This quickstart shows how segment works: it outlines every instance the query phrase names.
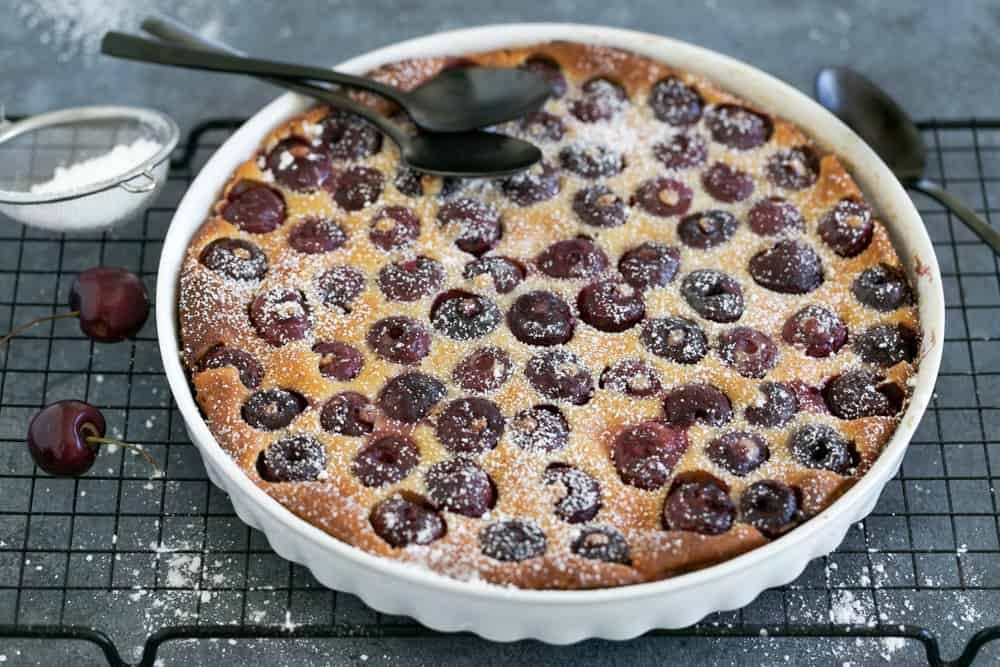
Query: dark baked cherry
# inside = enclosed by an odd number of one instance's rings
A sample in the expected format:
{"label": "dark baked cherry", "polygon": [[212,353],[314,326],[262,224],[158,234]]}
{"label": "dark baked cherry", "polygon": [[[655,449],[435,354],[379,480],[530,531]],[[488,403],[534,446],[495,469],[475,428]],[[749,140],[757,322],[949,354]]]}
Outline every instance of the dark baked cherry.
{"label": "dark baked cherry", "polygon": [[628,98],[626,91],[620,85],[605,78],[596,77],[589,80],[582,85],[582,96],[570,104],[570,112],[578,119],[583,122],[592,123],[610,119],[627,106]]}
{"label": "dark baked cherry", "polygon": [[719,354],[725,363],[735,369],[741,376],[751,378],[761,378],[774,366],[777,360],[778,352],[777,347],[771,337],[761,331],[746,327],[737,327],[722,333],[719,338]]}
{"label": "dark baked cherry", "polygon": [[440,515],[422,498],[412,496],[408,498],[400,494],[396,494],[376,504],[369,517],[374,532],[382,539],[393,547],[402,548],[413,544],[422,545],[430,544],[444,536],[446,532],[446,524]]}
{"label": "dark baked cherry", "polygon": [[771,119],[742,106],[730,104],[724,104],[713,107],[706,115],[706,122],[714,140],[728,147],[740,150],[749,150],[760,146],[766,143],[771,139],[774,129]]}
{"label": "dark baked cherry", "polygon": [[649,95],[649,104],[656,118],[673,126],[686,126],[696,123],[701,118],[704,106],[704,100],[695,88],[686,84],[677,77],[670,76],[654,84]]}
{"label": "dark baked cherry", "polygon": [[765,288],[779,293],[798,294],[805,294],[819,287],[824,281],[823,265],[820,258],[810,246],[803,242],[791,240],[782,240],[773,246],[754,255],[749,262],[749,271],[755,282]]}
{"label": "dark baked cherry", "polygon": [[624,429],[618,433],[614,440],[611,454],[613,463],[622,481],[627,484],[645,490],[655,490],[666,484],[675,466],[687,449],[688,443],[686,431],[658,421],[650,420]]}
{"label": "dark baked cherry", "polygon": [[486,392],[496,390],[508,380],[513,371],[513,364],[508,353],[497,347],[482,347],[472,352],[458,363],[453,370],[452,378],[459,386],[468,391],[477,392]]}
{"label": "dark baked cherry", "polygon": [[726,203],[732,203],[742,201],[750,197],[754,190],[754,182],[752,177],[746,172],[735,168],[728,164],[721,162],[716,162],[701,174],[701,182],[706,192],[716,200]]}
{"label": "dark baked cherry", "polygon": [[743,431],[731,431],[711,441],[706,448],[706,454],[713,463],[730,473],[742,477],[752,472],[768,461],[770,457],[770,450],[766,441],[758,435]]}
{"label": "dark baked cherry", "polygon": [[236,369],[242,383],[248,388],[253,389],[258,387],[264,376],[264,370],[260,362],[250,354],[242,350],[218,344],[208,350],[198,361],[197,367],[199,371],[228,367],[232,367]]}
{"label": "dark baked cherry", "polygon": [[485,256],[471,261],[464,266],[463,277],[467,279],[472,279],[485,274],[490,276],[494,289],[501,294],[509,293],[525,278],[526,271],[523,265],[517,261],[503,256]]}
{"label": "dark baked cherry", "polygon": [[[70,309],[76,313],[81,331],[94,341],[105,343],[119,342],[135,336],[147,321],[150,306],[147,292],[141,278],[124,268],[99,266],[82,271],[74,280],[70,288],[68,303]],[[8,334],[2,339],[3,343],[26,327],[22,327]],[[52,316],[45,316],[28,325],[52,319]]]}
{"label": "dark baked cherry", "polygon": [[333,183],[333,199],[340,207],[349,212],[358,211],[376,202],[381,196],[384,185],[384,177],[377,169],[361,166],[352,166],[338,175]]}
{"label": "dark baked cherry", "polygon": [[426,327],[416,320],[406,316],[390,316],[379,320],[370,327],[366,339],[369,346],[378,356],[398,364],[416,364],[429,353],[431,344],[430,334]]}
{"label": "dark baked cherry", "polygon": [[259,454],[256,464],[258,473],[263,480],[273,483],[315,481],[326,470],[327,462],[326,452],[321,442],[311,436],[295,435],[273,443]]}
{"label": "dark baked cherry", "polygon": [[689,210],[693,196],[692,190],[682,182],[663,177],[646,180],[640,184],[633,195],[631,203],[639,206],[649,214],[660,217],[666,217],[684,214]]}
{"label": "dark baked cherry", "polygon": [[787,383],[787,387],[793,392],[796,398],[798,410],[815,414],[829,414],[822,391],[820,387],[812,386],[801,380],[793,380]]}
{"label": "dark baked cherry", "polygon": [[581,523],[589,521],[596,516],[602,505],[602,497],[600,485],[596,479],[578,468],[559,462],[548,465],[544,475],[544,484],[549,485],[559,484],[564,492],[555,504],[555,514],[561,519],[569,523]]}
{"label": "dark baked cherry", "polygon": [[842,320],[834,313],[825,307],[817,305],[808,305],[788,318],[782,328],[782,337],[785,342],[801,350],[808,356],[822,358],[836,353],[847,340],[848,330]]}
{"label": "dark baked cherry", "polygon": [[320,139],[322,148],[333,160],[361,160],[381,152],[383,140],[382,133],[368,121],[352,113],[340,110],[331,110],[330,114],[320,122],[322,128]]}
{"label": "dark baked cherry", "polygon": [[536,55],[528,58],[518,66],[518,69],[534,72],[544,78],[549,84],[552,91],[552,97],[559,98],[565,94],[567,89],[567,83],[559,65],[556,61],[546,56],[540,55]]}
{"label": "dark baked cherry", "polygon": [[376,437],[356,454],[350,470],[366,487],[379,487],[398,482],[406,478],[419,462],[420,453],[416,444],[404,435],[389,434]]}
{"label": "dark baked cherry", "polygon": [[381,290],[388,299],[398,301],[409,302],[418,300],[437,291],[444,279],[444,270],[440,262],[423,256],[419,256],[415,258],[396,262],[385,265],[379,272],[377,276],[377,282]]}
{"label": "dark baked cherry", "polygon": [[776,382],[763,382],[758,388],[762,396],[762,400],[746,408],[745,417],[748,423],[754,426],[766,428],[778,428],[787,424],[798,410],[799,406],[796,393],[791,387],[785,384]]}
{"label": "dark baked cherry", "polygon": [[603,273],[608,268],[608,259],[603,250],[590,240],[585,238],[576,238],[556,242],[549,246],[536,258],[535,262],[541,272],[551,277],[565,279],[589,278]]}
{"label": "dark baked cherry", "polygon": [[408,372],[391,379],[385,384],[377,399],[378,406],[387,417],[405,423],[413,424],[425,418],[431,410],[446,394],[445,386],[434,377],[418,372]]}
{"label": "dark baked cherry", "polygon": [[564,349],[553,349],[536,354],[528,362],[525,368],[525,376],[534,389],[544,396],[554,400],[564,400],[576,405],[586,404],[594,394],[594,382],[591,374],[577,355]]}
{"label": "dark baked cherry", "polygon": [[393,180],[393,184],[399,192],[408,197],[418,197],[423,195],[424,191],[422,180],[422,174],[404,165],[400,165],[397,170]]}
{"label": "dark baked cherry", "polygon": [[601,331],[612,333],[622,332],[634,326],[644,318],[645,306],[642,293],[625,282],[597,281],[583,288],[578,295],[577,304],[581,319],[588,324]]}
{"label": "dark baked cherry", "polygon": [[687,427],[697,422],[711,426],[721,426],[730,421],[732,417],[732,407],[729,398],[718,388],[705,384],[685,384],[673,389],[666,394],[663,401],[664,419],[673,426]]}
{"label": "dark baked cherry", "polygon": [[450,201],[442,206],[438,212],[438,220],[443,226],[454,228],[456,237],[455,243],[457,247],[465,252],[478,256],[487,252],[496,245],[502,235],[501,216],[498,210],[490,205],[474,199],[461,198]]}
{"label": "dark baked cherry", "polygon": [[751,207],[747,217],[748,225],[754,233],[763,236],[768,236],[781,234],[787,231],[798,231],[804,229],[805,224],[803,216],[793,204],[780,197],[773,196],[759,200]]}
{"label": "dark baked cherry", "polygon": [[708,155],[708,145],[700,135],[682,133],[673,136],[669,141],[662,141],[653,145],[653,155],[668,169],[681,170],[700,166],[706,162]]}
{"label": "dark baked cherry", "polygon": [[553,167],[545,163],[540,163],[532,167],[500,181],[500,189],[507,198],[520,207],[528,207],[555,197],[562,188],[562,180],[557,170]]}
{"label": "dark baked cherry", "polygon": [[328,307],[335,308],[345,312],[350,312],[354,301],[366,287],[366,278],[357,268],[339,265],[331,268],[320,274],[316,281],[317,290],[323,304]]}
{"label": "dark baked cherry", "polygon": [[308,407],[308,402],[304,396],[297,392],[278,388],[272,388],[255,392],[249,396],[242,406],[241,411],[242,418],[246,423],[255,428],[268,431],[278,430],[287,427],[300,414]]}
{"label": "dark baked cherry", "polygon": [[570,547],[573,553],[584,558],[606,562],[627,565],[631,564],[630,550],[627,540],[616,528],[600,525],[602,526],[589,526],[582,528],[579,534],[574,540]]}
{"label": "dark baked cherry", "polygon": [[624,200],[604,185],[593,185],[580,190],[574,195],[572,206],[574,213],[586,224],[597,227],[606,228],[615,227],[625,224],[627,217],[627,210]]}
{"label": "dark baked cherry", "polygon": [[202,251],[198,260],[205,266],[211,270],[236,280],[259,280],[265,275],[268,269],[268,263],[266,255],[254,244],[246,240],[231,238],[218,238],[209,243]]}
{"label": "dark baked cherry", "polygon": [[763,480],[755,483],[746,488],[740,498],[740,513],[742,520],[756,528],[767,537],[774,539],[792,528],[798,517],[799,511],[798,493],[793,488],[779,481],[773,480]]}
{"label": "dark baked cherry", "polygon": [[505,427],[505,421],[495,403],[486,399],[477,397],[469,397],[455,400],[449,403],[439,415],[436,425],[436,434],[439,441],[452,453],[475,454],[487,451],[495,448],[503,434]]}
{"label": "dark baked cherry", "polygon": [[600,378],[599,386],[603,389],[639,398],[646,398],[657,394],[661,391],[663,384],[662,376],[655,368],[640,359],[630,358],[625,358],[617,361],[605,368]]}
{"label": "dark baked cherry", "polygon": [[561,449],[567,445],[570,431],[568,423],[560,410],[555,406],[542,404],[523,410],[513,417],[511,424],[511,438],[522,449],[533,452],[549,452]]}
{"label": "dark baked cherry", "polygon": [[841,419],[855,419],[864,417],[896,415],[901,409],[905,395],[902,389],[895,383],[886,381],[884,377],[867,370],[859,369],[846,372],[830,380],[823,388],[823,395],[827,406],[831,413]]}
{"label": "dark baked cherry", "polygon": [[577,142],[563,148],[559,154],[560,165],[566,170],[588,179],[594,179],[611,177],[621,172],[625,167],[625,159],[623,154],[611,148],[600,144],[584,143]]}
{"label": "dark baked cherry", "polygon": [[289,234],[288,243],[294,249],[305,254],[319,254],[333,251],[343,246],[347,240],[347,233],[340,224],[330,220],[315,218],[310,218],[297,225]]}
{"label": "dark baked cherry", "polygon": [[249,308],[249,318],[257,334],[269,344],[278,348],[290,342],[304,338],[310,331],[312,323],[309,307],[301,291],[282,288],[273,288],[255,297]]}
{"label": "dark baked cherry", "polygon": [[676,248],[655,242],[645,242],[625,252],[619,261],[618,268],[625,281],[637,289],[664,287],[674,279],[679,267],[679,252]]}
{"label": "dark baked cherry", "polygon": [[502,314],[493,301],[486,297],[461,290],[454,289],[442,293],[435,300],[430,312],[431,323],[436,330],[452,339],[465,341],[483,336],[494,330],[502,319]]}
{"label": "dark baked cherry", "polygon": [[369,239],[374,245],[385,251],[394,251],[410,246],[420,235],[420,221],[416,215],[411,209],[401,206],[386,206],[372,219]]}
{"label": "dark baked cherry", "polygon": [[644,323],[640,335],[640,339],[645,348],[656,355],[677,363],[690,365],[697,363],[707,354],[708,345],[705,333],[695,322],[682,317],[668,317],[649,320]]}
{"label": "dark baked cherry", "polygon": [[743,313],[744,305],[743,292],[739,283],[729,275],[713,269],[701,269],[690,273],[685,277],[681,285],[681,293],[691,308],[704,318],[715,322],[726,323],[739,320]]}
{"label": "dark baked cherry", "polygon": [[911,301],[911,292],[905,274],[897,268],[886,264],[881,263],[863,271],[855,280],[852,286],[852,291],[855,297],[860,303],[881,312],[890,312]]}
{"label": "dark baked cherry", "polygon": [[488,525],[479,532],[479,539],[482,553],[488,557],[504,562],[519,562],[543,555],[547,547],[547,540],[544,531],[533,521],[521,519],[510,519]]}
{"label": "dark baked cherry", "polygon": [[726,242],[732,237],[737,228],[736,218],[730,213],[720,210],[709,210],[691,214],[682,218],[678,226],[678,235],[683,243],[688,246],[699,249],[708,249]]}
{"label": "dark baked cherry", "polygon": [[283,196],[273,189],[261,183],[244,179],[237,182],[229,191],[226,203],[222,210],[222,217],[232,224],[249,233],[263,234],[273,231],[283,224],[286,218],[286,208]]}
{"label": "dark baked cherry", "polygon": [[519,122],[520,129],[531,139],[541,142],[555,142],[562,139],[565,129],[562,120],[556,115],[543,111],[534,111],[523,116]]}
{"label": "dark baked cherry", "polygon": [[894,324],[885,324],[872,327],[855,336],[852,345],[854,351],[863,361],[887,368],[902,362],[912,363],[917,356],[919,344],[919,337],[915,331],[904,325]]}
{"label": "dark baked cherry", "polygon": [[375,424],[375,410],[368,398],[356,392],[349,391],[334,395],[328,400],[321,410],[321,425],[324,430],[341,435],[354,436],[361,436],[372,432]]}
{"label": "dark baked cherry", "polygon": [[787,447],[797,461],[808,468],[829,470],[841,474],[847,474],[857,465],[858,455],[854,445],[848,441],[835,429],[824,424],[808,424],[799,428],[790,435],[787,442]]}
{"label": "dark baked cherry", "polygon": [[705,535],[718,535],[728,531],[734,520],[736,513],[736,505],[730,497],[726,484],[708,473],[701,471],[692,471],[679,474],[673,481],[663,506],[663,524],[665,529],[694,532]]}
{"label": "dark baked cherry", "polygon": [[766,161],[765,172],[769,181],[779,187],[791,190],[800,190],[810,187],[815,184],[818,178],[820,169],[820,162],[815,152],[809,146],[798,146],[776,152]]}
{"label": "dark baked cherry", "polygon": [[835,206],[822,217],[818,225],[819,235],[829,247],[842,257],[853,257],[865,250],[872,240],[874,228],[871,209],[865,203],[849,198],[840,200]]}
{"label": "dark baked cherry", "polygon": [[440,186],[435,196],[440,200],[447,200],[457,193],[463,190],[470,181],[461,178],[447,176],[440,179]]}
{"label": "dark baked cherry", "polygon": [[362,352],[352,345],[339,341],[331,341],[327,342],[318,342],[313,346],[312,351],[321,355],[318,367],[321,374],[325,377],[345,382],[355,379],[360,373],[364,365],[364,358]]}
{"label": "dark baked cherry", "polygon": [[496,489],[490,477],[478,464],[462,457],[439,462],[428,469],[425,479],[431,501],[441,509],[473,518],[479,518],[493,508],[496,502]]}
{"label": "dark baked cherry", "polygon": [[331,178],[333,172],[329,158],[322,153],[313,150],[311,146],[301,139],[289,138],[278,143],[267,156],[266,165],[273,175],[276,182],[292,190],[302,192],[311,192],[323,187]]}
{"label": "dark baked cherry", "polygon": [[519,341],[530,345],[543,346],[559,345],[571,340],[575,326],[575,319],[568,304],[558,296],[550,292],[542,291],[534,291],[519,296],[507,314],[507,323],[512,333]]}

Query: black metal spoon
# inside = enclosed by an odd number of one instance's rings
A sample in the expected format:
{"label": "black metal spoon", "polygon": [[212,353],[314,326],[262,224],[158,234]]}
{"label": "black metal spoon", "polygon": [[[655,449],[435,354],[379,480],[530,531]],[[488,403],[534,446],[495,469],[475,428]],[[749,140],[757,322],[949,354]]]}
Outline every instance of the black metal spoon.
{"label": "black metal spoon", "polygon": [[152,63],[204,70],[333,83],[366,90],[397,103],[419,127],[436,132],[457,132],[486,127],[518,118],[541,107],[552,91],[543,78],[531,72],[510,68],[469,67],[449,69],[409,92],[365,78],[344,74],[331,69],[265,60],[157,41],[113,31],[104,35],[101,52],[112,56]]}
{"label": "black metal spoon", "polygon": [[926,163],[926,152],[919,130],[903,109],[883,90],[859,73],[847,67],[831,67],[820,70],[816,79],[816,93],[820,103],[848,125],[878,153],[904,186],[932,197],[949,209],[1000,255],[1000,233],[956,197],[943,189],[941,185],[923,176]]}
{"label": "black metal spoon", "polygon": [[[456,133],[424,133],[413,135],[378,113],[348,97],[318,86],[281,79],[260,77],[276,85],[317,99],[332,107],[350,111],[369,120],[387,135],[399,146],[402,159],[416,170],[437,175],[471,178],[504,176],[524,170],[541,159],[541,151],[530,143],[495,133],[481,131]],[[164,39],[185,44],[208,51],[236,51],[221,42],[206,40],[180,24],[164,18],[150,18],[143,22],[143,29]]]}

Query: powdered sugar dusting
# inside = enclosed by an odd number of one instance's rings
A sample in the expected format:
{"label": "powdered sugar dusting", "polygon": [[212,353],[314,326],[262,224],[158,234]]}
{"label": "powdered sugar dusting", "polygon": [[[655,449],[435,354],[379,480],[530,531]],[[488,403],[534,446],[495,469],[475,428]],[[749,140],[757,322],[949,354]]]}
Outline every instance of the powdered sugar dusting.
{"label": "powdered sugar dusting", "polygon": [[[398,155],[391,144],[349,168],[381,182],[381,190],[363,181],[358,210],[346,210],[337,189],[347,182],[341,173],[328,186],[302,193],[280,188],[288,209],[288,222],[272,232],[249,235],[214,217],[192,247],[182,283],[182,321],[190,357],[219,342],[247,351],[267,369],[261,387],[294,390],[307,398],[308,406],[290,425],[272,432],[251,428],[239,415],[247,390],[226,373],[195,375],[200,400],[216,436],[255,477],[255,460],[266,447],[291,434],[314,434],[328,454],[319,482],[262,485],[303,518],[366,549],[427,566],[455,577],[527,586],[585,587],[623,584],[689,569],[714,554],[734,555],[765,541],[737,508],[743,491],[756,482],[778,478],[800,487],[804,513],[820,510],[872,462],[896,421],[892,416],[842,420],[826,412],[822,394],[780,426],[759,429],[748,422],[744,410],[761,402],[760,377],[742,376],[719,350],[719,339],[737,323],[764,333],[779,349],[765,379],[814,389],[861,360],[848,347],[829,357],[810,356],[782,340],[782,323],[809,304],[820,302],[838,314],[852,332],[880,322],[913,322],[912,308],[886,315],[858,305],[849,288],[859,269],[894,257],[880,226],[868,252],[849,260],[834,253],[815,232],[817,222],[841,194],[855,195],[851,179],[825,157],[818,185],[795,191],[773,185],[762,167],[775,149],[809,143],[783,123],[727,106],[712,119],[677,127],[655,120],[646,102],[648,87],[665,70],[598,48],[582,74],[568,76],[568,92],[544,107],[565,125],[559,138],[538,138],[545,164],[512,179],[470,181],[419,178],[420,197],[405,194],[397,188]],[[662,392],[690,384],[716,386],[732,405],[724,424],[698,417],[685,430],[686,444],[658,487],[641,491],[623,481],[608,452],[624,427],[663,417]],[[439,510],[448,528],[437,540],[431,524],[415,524],[411,547],[390,549],[371,529],[370,509],[396,495],[425,509],[427,469],[458,454],[475,459],[497,488],[496,505],[479,518]],[[416,361],[376,355],[366,341],[372,324],[392,315],[427,323],[436,297],[447,289],[462,289],[484,311],[506,314],[529,292],[552,295],[514,337],[510,318],[492,318],[483,330],[431,320],[429,351]],[[387,380],[414,371],[443,381],[447,390],[410,424],[377,414],[371,437],[323,431],[319,413],[335,394],[354,390],[378,404]],[[716,536],[664,529],[663,508],[674,474],[695,469],[709,473],[732,501],[732,528]],[[627,325],[614,332],[579,319],[582,288],[613,273],[622,254],[644,240],[675,248],[680,268],[673,279],[644,290],[625,284],[594,293],[592,307],[604,318]],[[451,451],[436,430],[448,405],[473,392],[493,402],[506,420],[502,438],[484,451]],[[783,240],[807,245],[822,268],[821,282],[800,294],[765,289],[748,271],[749,258]],[[600,226],[582,222],[570,203],[580,189],[598,182],[624,203],[645,183],[664,177],[675,183],[661,205],[688,209],[661,216],[656,205],[625,205],[625,223]],[[238,286],[207,273],[194,252],[215,235],[233,235],[257,243],[269,260],[265,277]],[[784,443],[797,428],[812,422],[824,424],[857,444],[859,463],[842,476],[794,458]],[[388,483],[361,482],[350,472],[360,450],[387,432],[413,441],[417,460]],[[771,457],[748,475],[736,475],[708,460],[704,446],[728,430],[754,431],[769,444]],[[626,565],[574,553],[580,527],[565,519],[594,511],[583,523],[618,530],[632,549]],[[329,252],[309,255],[288,249],[288,231],[303,217],[331,218],[344,228],[347,243]],[[780,195],[800,210],[806,225],[761,238],[744,223],[754,201]],[[721,242],[698,247],[678,237],[678,221],[686,213],[721,210],[737,222]],[[321,376],[316,341],[347,341],[361,351],[365,361],[357,377],[345,383]],[[384,206],[406,207],[419,221],[419,235],[404,247],[384,249],[369,240]],[[466,277],[465,265],[481,254],[511,258],[531,268],[511,290],[498,293],[492,281]],[[734,201],[716,200],[702,186],[702,173],[716,162],[750,175],[754,195]],[[585,97],[583,81],[627,62],[638,69],[621,77],[636,88],[616,102],[610,83],[590,86],[608,102],[590,117],[574,105]],[[450,384],[457,365],[477,348],[503,349],[511,361],[484,366],[486,390],[462,389]],[[652,145],[683,135],[697,137],[706,147],[702,165],[666,168]],[[845,593],[836,597],[830,621],[868,625],[874,616],[865,603]],[[643,339],[641,326],[627,326],[637,300],[648,320],[683,317],[695,329],[664,328]],[[324,112],[316,111],[272,136],[268,149],[292,131],[314,144]],[[290,167],[283,153],[244,165],[240,177],[268,181],[264,166]],[[384,69],[383,79],[406,81],[441,64],[419,63]],[[626,358],[641,361],[646,367],[603,383],[604,370]],[[768,129],[775,135],[762,147],[740,148],[736,143]],[[699,82],[708,106],[732,100]],[[302,321],[304,333],[295,328],[267,336],[267,325]],[[416,394],[393,408],[401,414],[425,400]],[[551,482],[551,463],[578,469]],[[703,521],[712,514],[696,507],[678,516]],[[410,518],[392,514],[383,528],[394,531]],[[573,323],[570,330],[550,314],[564,307]],[[910,366],[889,369],[893,380],[906,381]],[[499,129],[526,137],[530,131],[513,124]],[[396,459],[375,466],[383,473],[399,468]],[[566,253],[546,253],[557,242],[569,242]],[[771,271],[773,281],[789,280],[783,271]],[[444,206],[453,206],[454,216],[442,221]],[[475,420],[466,425],[473,436],[481,431]],[[321,141],[310,159],[323,159]],[[285,299],[290,289],[302,298]]]}

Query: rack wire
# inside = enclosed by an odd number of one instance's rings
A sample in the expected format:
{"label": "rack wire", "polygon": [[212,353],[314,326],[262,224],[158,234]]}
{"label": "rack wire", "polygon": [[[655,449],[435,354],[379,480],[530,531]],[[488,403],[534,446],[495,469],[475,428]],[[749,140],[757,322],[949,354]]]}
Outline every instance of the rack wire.
{"label": "rack wire", "polygon": [[[116,346],[95,345],[80,334],[74,321],[57,321],[33,329],[0,351],[0,654],[7,664],[137,664],[150,667],[159,661],[308,664],[310,657],[367,660],[364,650],[417,652],[445,637],[449,645],[479,640],[469,635],[440,635],[407,618],[376,614],[353,596],[324,589],[305,569],[276,557],[262,535],[240,523],[225,495],[211,485],[170,396],[159,359],[152,321],[134,341]],[[794,584],[768,591],[743,610],[713,615],[687,630],[651,632],[643,641],[668,642],[678,655],[707,655],[720,662],[753,656],[753,662],[825,664],[832,658],[864,664],[877,659],[963,665],[1000,658],[1000,609],[1000,529],[993,483],[1000,472],[1000,301],[1000,265],[989,249],[934,202],[915,196],[938,252],[948,307],[944,358],[936,395],[912,443],[899,475],[888,484],[873,514],[855,528],[834,555],[813,562]],[[168,185],[156,204],[131,224],[103,234],[70,237],[39,232],[0,220],[0,329],[61,309],[75,273],[98,263],[124,265],[140,274],[152,293],[161,243],[177,203],[205,160],[242,122],[237,119],[219,119],[197,125],[173,161]],[[36,470],[23,444],[26,425],[39,406],[63,398],[79,398],[101,406],[115,435],[142,445],[165,466],[165,477],[151,481],[143,462],[121,451],[103,453],[91,473],[79,479],[53,479]],[[1000,215],[1000,120],[928,121],[920,125],[930,151],[929,173],[988,217]],[[45,169],[42,145],[30,154],[30,169]],[[476,654],[502,656],[500,647],[482,642]],[[535,645],[532,652],[567,657],[556,649]]]}

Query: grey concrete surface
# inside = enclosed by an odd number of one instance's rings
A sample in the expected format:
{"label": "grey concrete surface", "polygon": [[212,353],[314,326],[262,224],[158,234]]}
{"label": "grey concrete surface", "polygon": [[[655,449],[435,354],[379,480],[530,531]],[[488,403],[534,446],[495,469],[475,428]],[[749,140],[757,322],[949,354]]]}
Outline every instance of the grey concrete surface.
{"label": "grey concrete surface", "polygon": [[628,27],[676,37],[746,60],[808,92],[818,66],[835,63],[855,66],[886,86],[915,116],[957,117],[1000,114],[1000,86],[996,85],[1000,54],[1000,3],[995,0],[962,0],[951,2],[907,2],[902,0],[818,2],[793,2],[786,0],[643,0],[634,2],[599,0],[509,0],[505,2],[474,0],[369,0],[266,2],[255,0],[157,0],[4,0],[0,5],[0,101],[10,113],[33,113],[70,105],[105,103],[145,104],[171,112],[185,128],[208,116],[242,116],[253,112],[275,94],[267,85],[246,79],[179,71],[111,60],[97,53],[99,35],[108,28],[135,29],[143,16],[156,10],[172,14],[203,32],[257,53],[285,59],[329,63],[405,38],[461,26],[519,21],[574,21]]}

